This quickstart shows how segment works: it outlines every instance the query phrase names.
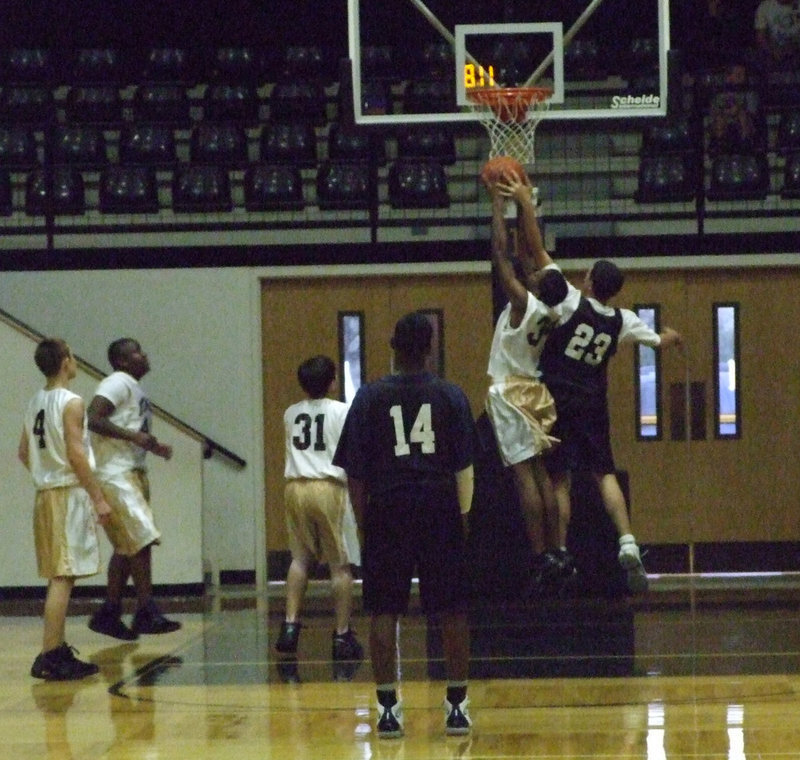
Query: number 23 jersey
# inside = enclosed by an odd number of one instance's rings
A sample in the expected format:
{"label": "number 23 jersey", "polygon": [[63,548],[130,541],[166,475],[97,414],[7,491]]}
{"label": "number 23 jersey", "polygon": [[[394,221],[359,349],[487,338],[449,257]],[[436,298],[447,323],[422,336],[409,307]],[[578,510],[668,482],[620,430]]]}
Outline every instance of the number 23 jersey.
{"label": "number 23 jersey", "polygon": [[660,345],[660,336],[648,326],[630,309],[616,309],[602,304],[595,299],[586,297],[574,286],[568,285],[568,296],[556,309],[561,314],[557,326],[550,332],[540,359],[540,366],[544,380],[557,402],[565,394],[578,397],[604,399],[607,391],[607,365],[621,343],[634,342],[654,347]]}

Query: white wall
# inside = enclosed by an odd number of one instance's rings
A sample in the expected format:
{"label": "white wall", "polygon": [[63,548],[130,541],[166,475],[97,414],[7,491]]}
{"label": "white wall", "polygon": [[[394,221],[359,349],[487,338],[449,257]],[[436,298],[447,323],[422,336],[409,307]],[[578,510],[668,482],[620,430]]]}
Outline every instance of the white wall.
{"label": "white wall", "polygon": [[[216,456],[197,465],[202,468],[202,535],[190,536],[194,546],[184,548],[191,567],[201,547],[206,570],[263,568],[263,466],[261,420],[260,295],[258,278],[246,269],[154,270],[7,272],[0,275],[0,308],[41,334],[63,337],[70,343],[76,355],[105,372],[111,371],[106,358],[107,344],[120,336],[137,338],[150,357],[152,370],[142,381],[153,403],[248,461],[243,470]],[[23,373],[15,382],[25,391],[7,407],[4,399],[4,424],[10,415],[14,420],[13,451],[17,444],[21,406],[40,382],[32,358],[33,344],[29,344],[22,360],[12,361],[12,368]],[[192,494],[166,494],[153,484],[154,507],[168,498],[190,510]],[[182,551],[174,542],[185,535],[180,522],[172,536],[160,525],[176,554]],[[202,580],[192,568],[192,583]],[[15,453],[9,450],[3,458],[5,464]],[[32,499],[28,489],[25,505]],[[174,468],[175,460],[163,465]],[[3,530],[2,545],[8,544]],[[94,391],[91,382],[86,395]]]}
{"label": "white wall", "polygon": [[[4,360],[0,365],[0,382],[4,390],[0,397],[0,524],[0,587],[25,587],[41,585],[42,581],[37,576],[33,543],[32,520],[34,490],[28,473],[19,461],[16,454],[22,426],[22,415],[28,400],[43,383],[43,378],[33,361],[36,339],[0,321],[0,341]],[[201,548],[202,518],[202,441],[156,415],[154,429],[159,439],[173,447],[173,456],[169,462],[150,457],[149,476],[153,495],[152,503],[158,525],[163,534],[162,546],[153,552],[153,579],[156,584],[173,585],[202,583],[203,577]],[[90,399],[100,377],[81,368],[71,387],[86,399]],[[104,538],[101,542],[104,564],[110,556],[110,546]],[[104,586],[104,575],[86,582]]]}
{"label": "white wall", "polygon": [[[264,518],[263,426],[261,320],[261,278],[294,277],[403,274],[472,271],[474,263],[304,267],[5,272],[0,274],[0,308],[40,333],[65,337],[79,356],[107,373],[106,346],[114,339],[126,335],[138,339],[150,356],[152,371],[142,380],[155,404],[246,460],[247,466],[240,469],[218,455],[202,463],[202,559],[214,582],[220,570],[255,570],[258,583],[264,583],[266,574]],[[12,419],[14,431],[5,446],[0,474],[4,491],[9,477],[24,478],[14,459],[22,404],[39,381],[29,347],[23,359],[15,358],[0,369],[3,381],[2,422]],[[774,254],[768,257],[669,257],[624,261],[625,268],[742,266],[798,265],[797,254]],[[26,537],[31,528],[26,522],[19,536],[8,535],[5,517],[0,535],[0,551]],[[583,272],[590,262],[578,260],[565,262],[565,269]],[[21,506],[3,500],[0,504],[4,514]],[[163,496],[154,484],[156,507]],[[29,486],[25,486],[25,509],[30,501]],[[4,374],[9,366],[17,374]],[[11,476],[5,471],[11,460]]]}
{"label": "white wall", "polygon": [[[150,357],[152,370],[142,381],[155,404],[246,460],[247,466],[240,469],[218,455],[203,463],[203,522],[202,553],[204,568],[216,583],[220,570],[255,570],[259,585],[266,581],[264,508],[262,362],[261,331],[261,279],[267,277],[293,277],[452,273],[475,270],[476,263],[301,267],[7,272],[0,274],[0,308],[38,332],[66,338],[77,355],[106,372],[110,370],[105,355],[108,343],[122,335],[137,338]],[[483,270],[488,268],[488,261],[476,265]]]}

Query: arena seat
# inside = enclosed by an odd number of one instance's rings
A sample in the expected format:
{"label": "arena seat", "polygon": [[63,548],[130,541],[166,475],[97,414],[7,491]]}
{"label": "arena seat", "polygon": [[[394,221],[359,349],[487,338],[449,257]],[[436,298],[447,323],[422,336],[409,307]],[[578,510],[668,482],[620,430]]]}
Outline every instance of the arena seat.
{"label": "arena seat", "polygon": [[236,83],[221,82],[210,84],[206,90],[203,101],[203,121],[230,122],[245,125],[253,125],[258,123],[260,103],[255,86],[249,83]]}
{"label": "arena seat", "polygon": [[52,160],[55,164],[67,164],[79,169],[97,169],[108,163],[107,147],[103,130],[98,125],[82,124],[65,124],[54,127],[51,132],[50,141]]}
{"label": "arena seat", "polygon": [[43,127],[55,122],[57,113],[53,93],[50,86],[36,85],[11,85],[3,87],[0,93],[0,122],[6,124],[25,125],[39,127]]}
{"label": "arena seat", "polygon": [[328,160],[321,163],[318,168],[316,180],[317,204],[321,210],[364,210],[370,208],[375,192],[374,185],[369,164],[365,162],[339,161]]}
{"label": "arena seat", "polygon": [[397,79],[394,47],[390,45],[367,45],[361,48],[361,72],[365,81],[392,81]]}
{"label": "arena seat", "polygon": [[174,171],[172,181],[172,208],[177,213],[193,213],[230,212],[233,207],[229,175],[227,169],[213,165],[191,165],[181,164]]}
{"label": "arena seat", "polygon": [[155,169],[150,166],[129,166],[113,165],[107,167],[101,172],[99,190],[99,210],[103,213],[158,213],[159,203]]}
{"label": "arena seat", "polygon": [[794,152],[800,152],[800,108],[798,109],[791,109],[783,111],[780,116],[776,136],[776,150],[787,155]]}
{"label": "arena seat", "polygon": [[330,64],[325,50],[320,45],[288,45],[283,53],[281,64],[283,73],[288,79],[314,81],[326,84],[332,82],[334,78],[331,73],[334,69]]}
{"label": "arena seat", "polygon": [[770,176],[766,154],[726,154],[717,155],[712,161],[707,198],[714,201],[725,200],[764,200],[770,191]]}
{"label": "arena seat", "polygon": [[800,199],[800,151],[789,155],[786,159],[783,175],[783,185],[781,191],[781,198],[788,200],[795,200]]}
{"label": "arena seat", "polygon": [[639,203],[681,202],[689,202],[696,198],[699,181],[697,160],[692,154],[675,153],[641,157],[638,173],[638,185],[634,198]]}
{"label": "arena seat", "polygon": [[10,216],[13,211],[13,196],[10,175],[10,171],[0,169],[0,215],[5,216]]}
{"label": "arena seat", "polygon": [[335,160],[365,161],[374,163],[379,166],[385,165],[386,161],[385,143],[381,136],[363,129],[348,127],[339,122],[332,122],[329,127],[328,134],[328,158]]}
{"label": "arena seat", "polygon": [[223,46],[215,49],[207,65],[207,77],[211,82],[235,85],[247,85],[251,87],[256,87],[261,84],[263,77],[263,58],[260,51],[256,46]]}
{"label": "arena seat", "polygon": [[177,155],[175,135],[172,127],[167,124],[135,123],[124,125],[120,132],[118,148],[120,163],[124,165],[145,165],[165,169],[173,167],[177,162]]}
{"label": "arena seat", "polygon": [[215,164],[230,167],[242,166],[247,163],[248,157],[247,135],[243,127],[239,124],[229,123],[216,124],[203,121],[195,125],[191,132],[190,139],[190,160],[196,164]]}
{"label": "arena seat", "polygon": [[326,97],[321,84],[310,80],[293,80],[291,81],[281,81],[275,84],[269,96],[269,119],[275,121],[284,121],[302,120],[307,121],[317,126],[321,126],[327,123]]}
{"label": "arena seat", "polygon": [[56,53],[47,47],[33,46],[29,47],[12,47],[4,50],[0,64],[0,75],[4,83],[19,85],[51,85],[55,83],[56,75],[56,69],[59,63]]}
{"label": "arena seat", "polygon": [[264,124],[259,139],[260,156],[262,161],[268,163],[287,163],[295,165],[301,168],[309,168],[317,165],[318,157],[316,132],[313,124],[305,120],[299,119],[283,121],[269,121]]}
{"label": "arena seat", "polygon": [[681,113],[674,116],[654,121],[646,125],[642,133],[642,140],[640,152],[640,156],[654,156],[678,153],[699,154],[703,146],[698,120],[692,113]]}
{"label": "arena seat", "polygon": [[298,165],[285,164],[254,164],[247,167],[244,178],[245,208],[251,212],[266,211],[300,210],[305,206],[301,173]]}
{"label": "arena seat", "polygon": [[170,124],[179,127],[187,127],[192,123],[191,116],[191,104],[185,85],[178,83],[142,83],[136,89],[133,96],[133,118],[135,122],[162,123]]}
{"label": "arena seat", "polygon": [[66,96],[64,108],[66,117],[69,122],[77,124],[100,124],[108,126],[118,126],[122,121],[122,102],[119,89],[116,85],[106,84],[96,84],[88,85],[78,84],[70,87]]}
{"label": "arena seat", "polygon": [[453,82],[446,79],[423,78],[413,80],[407,83],[402,98],[402,105],[404,113],[413,114],[432,112],[452,112],[455,108],[455,88]]}
{"label": "arena seat", "polygon": [[442,164],[434,160],[397,159],[389,169],[388,190],[390,203],[393,208],[447,208],[450,204],[446,174]]}
{"label": "arena seat", "polygon": [[179,84],[186,86],[192,86],[198,81],[199,73],[199,66],[192,51],[181,47],[150,47],[145,51],[140,66],[139,81],[144,84],[150,83]]}
{"label": "arena seat", "polygon": [[126,83],[127,77],[126,65],[120,52],[113,48],[80,48],[75,53],[70,81],[89,85],[96,84],[113,84],[120,86]]}
{"label": "arena seat", "polygon": [[457,157],[456,153],[455,138],[453,132],[445,126],[425,125],[425,126],[409,128],[399,134],[397,138],[397,152],[398,158],[411,159],[435,159],[445,165],[451,165],[455,163]]}
{"label": "arena seat", "polygon": [[27,174],[25,192],[25,211],[30,216],[43,216],[50,212],[54,215],[82,215],[85,210],[85,185],[81,172],[73,167],[65,166],[51,167],[52,197],[48,193],[48,178],[44,169],[37,169]]}
{"label": "arena seat", "polygon": [[13,125],[11,126],[0,126],[0,168],[8,170],[25,170],[33,168],[38,165],[38,155],[36,137],[33,129],[23,125]]}

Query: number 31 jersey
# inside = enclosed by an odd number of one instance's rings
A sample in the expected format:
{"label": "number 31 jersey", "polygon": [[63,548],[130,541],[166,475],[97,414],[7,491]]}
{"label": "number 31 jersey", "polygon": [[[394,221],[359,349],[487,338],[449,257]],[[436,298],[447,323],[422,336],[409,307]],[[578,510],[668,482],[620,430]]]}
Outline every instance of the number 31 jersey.
{"label": "number 31 jersey", "polygon": [[310,478],[316,479],[331,478],[345,482],[346,478],[343,468],[333,465],[332,461],[349,407],[346,403],[328,398],[303,400],[288,407],[284,413],[285,451],[285,479]]}

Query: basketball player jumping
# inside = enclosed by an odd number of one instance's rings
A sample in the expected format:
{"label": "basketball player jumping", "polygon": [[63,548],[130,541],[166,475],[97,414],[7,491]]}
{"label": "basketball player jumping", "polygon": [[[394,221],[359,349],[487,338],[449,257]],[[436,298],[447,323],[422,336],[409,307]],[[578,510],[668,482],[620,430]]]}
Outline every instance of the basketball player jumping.
{"label": "basketball player jumping", "polygon": [[[597,261],[588,272],[580,290],[569,283],[565,300],[555,308],[559,315],[557,324],[547,337],[540,361],[543,378],[556,402],[557,418],[551,433],[562,441],[546,461],[553,480],[561,518],[561,541],[565,544],[569,513],[570,475],[572,471],[583,470],[591,472],[599,488],[603,503],[619,535],[619,563],[626,570],[629,589],[635,593],[646,592],[648,583],[637,543],[631,529],[626,500],[617,480],[610,439],[610,424],[607,391],[607,367],[619,344],[636,343],[662,349],[682,345],[682,335],[667,326],[658,334],[648,326],[632,310],[609,307],[607,302],[620,291],[624,281],[623,273],[611,261]],[[534,259],[540,269],[554,263],[543,245],[537,221],[530,190],[512,174],[499,190],[517,201]]]}

